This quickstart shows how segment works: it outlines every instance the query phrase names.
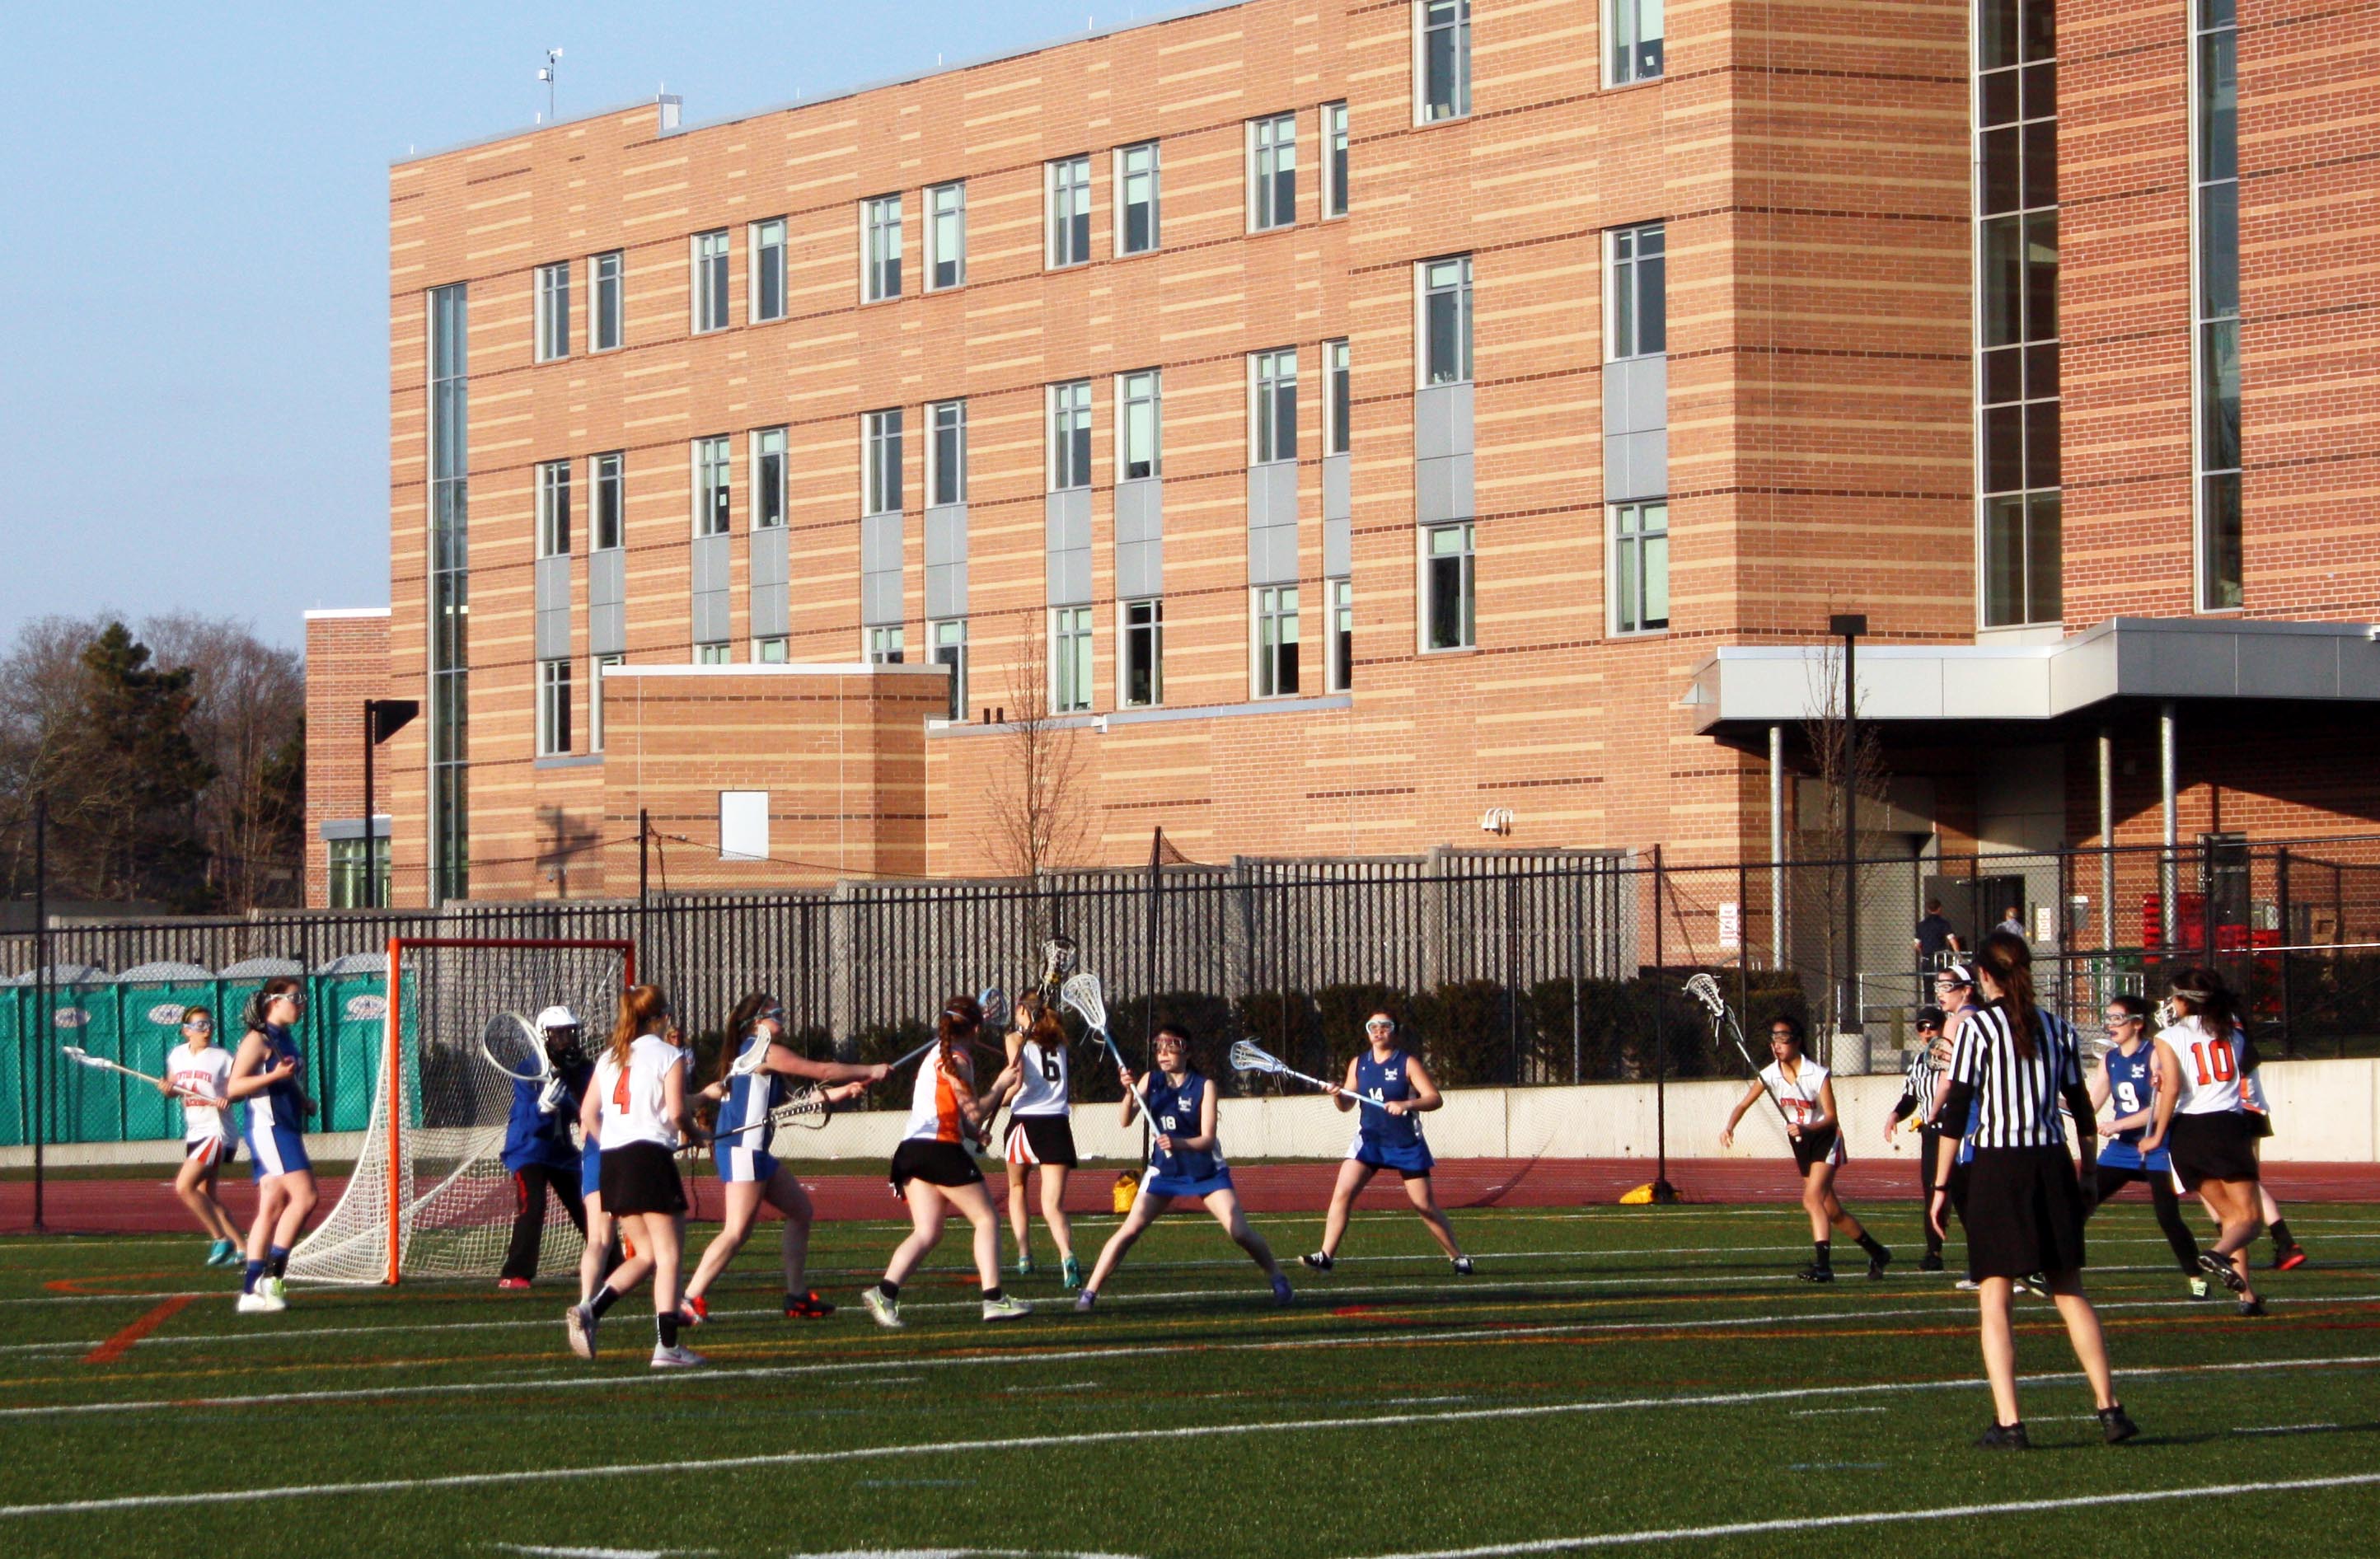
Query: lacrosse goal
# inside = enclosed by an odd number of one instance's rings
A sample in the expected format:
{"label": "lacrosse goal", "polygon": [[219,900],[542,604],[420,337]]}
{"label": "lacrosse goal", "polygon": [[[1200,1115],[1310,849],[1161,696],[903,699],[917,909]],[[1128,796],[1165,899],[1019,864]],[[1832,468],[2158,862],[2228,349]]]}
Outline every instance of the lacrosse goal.
{"label": "lacrosse goal", "polygon": [[[492,1017],[514,1013],[528,1023],[546,1006],[564,1005],[579,1018],[590,1057],[598,1051],[635,972],[629,941],[398,937],[387,944],[383,1043],[373,1102],[355,1166],[338,1203],[293,1251],[286,1274],[291,1280],[329,1284],[395,1284],[407,1277],[493,1277],[500,1270],[512,1227],[515,1193],[501,1156],[516,1082],[489,1060],[480,1041]],[[550,1202],[544,1227],[540,1271],[575,1262],[581,1240],[558,1202]]]}

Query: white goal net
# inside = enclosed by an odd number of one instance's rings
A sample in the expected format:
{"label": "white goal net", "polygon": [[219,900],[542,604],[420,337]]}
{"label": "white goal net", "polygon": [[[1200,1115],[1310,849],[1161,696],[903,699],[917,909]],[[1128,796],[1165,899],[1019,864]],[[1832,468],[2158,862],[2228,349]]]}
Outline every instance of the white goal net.
{"label": "white goal net", "polygon": [[[407,1277],[493,1277],[502,1267],[515,1215],[515,1190],[501,1159],[516,1083],[481,1050],[481,1034],[492,1018],[510,1012],[531,1023],[546,1006],[565,1005],[580,1021],[589,1055],[598,1054],[632,973],[630,943],[607,941],[399,938],[388,945],[385,1026],[373,1103],[355,1167],[336,1205],[293,1251],[286,1273],[291,1280],[330,1284],[394,1283]],[[539,1271],[563,1271],[576,1263],[581,1237],[549,1192]]]}

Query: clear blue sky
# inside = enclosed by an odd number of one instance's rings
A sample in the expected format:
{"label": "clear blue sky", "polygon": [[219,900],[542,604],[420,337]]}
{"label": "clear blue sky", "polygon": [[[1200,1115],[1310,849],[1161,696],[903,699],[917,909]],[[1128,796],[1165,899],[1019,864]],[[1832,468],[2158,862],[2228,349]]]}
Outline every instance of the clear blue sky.
{"label": "clear blue sky", "polygon": [[697,125],[932,66],[1031,46],[1177,6],[1073,0],[875,0],[759,4],[503,3],[137,5],[84,0],[9,8],[10,125],[0,151],[0,645],[42,612],[200,610],[242,617],[274,642],[299,644],[305,608],[386,603],[386,166],[409,153],[528,127],[547,100],[535,77],[548,47],[561,46],[560,118],[650,100],[663,82]]}

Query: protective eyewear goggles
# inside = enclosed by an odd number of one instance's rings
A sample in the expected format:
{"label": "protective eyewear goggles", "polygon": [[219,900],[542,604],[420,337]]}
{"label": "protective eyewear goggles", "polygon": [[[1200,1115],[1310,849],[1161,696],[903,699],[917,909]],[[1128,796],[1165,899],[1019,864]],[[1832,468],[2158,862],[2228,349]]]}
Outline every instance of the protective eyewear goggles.
{"label": "protective eyewear goggles", "polygon": [[211,1021],[202,1019],[185,1021],[180,1027],[184,1033],[207,1033],[213,1032],[214,1025]]}

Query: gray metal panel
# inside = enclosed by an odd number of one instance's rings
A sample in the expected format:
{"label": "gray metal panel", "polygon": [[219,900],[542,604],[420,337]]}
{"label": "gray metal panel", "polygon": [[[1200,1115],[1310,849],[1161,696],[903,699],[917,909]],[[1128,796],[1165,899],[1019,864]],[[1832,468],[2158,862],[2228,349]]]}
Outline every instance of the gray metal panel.
{"label": "gray metal panel", "polygon": [[1668,491],[1667,429],[1609,436],[1606,440],[1605,500],[1609,502],[1660,496]]}
{"label": "gray metal panel", "polygon": [[897,624],[903,622],[902,575],[898,569],[878,571],[864,571],[861,577],[861,605],[863,623],[870,626]]}
{"label": "gray metal panel", "polygon": [[1352,456],[1347,454],[1325,455],[1322,461],[1323,515],[1326,521],[1349,519],[1352,515]]}
{"label": "gray metal panel", "polygon": [[1087,604],[1091,599],[1091,555],[1088,548],[1050,550],[1046,556],[1046,586],[1048,604],[1054,607]]}
{"label": "gray metal panel", "polygon": [[1047,494],[1045,502],[1047,545],[1050,550],[1087,549],[1090,546],[1091,506],[1089,489],[1073,489]]}
{"label": "gray metal panel", "polygon": [[1163,587],[1161,538],[1141,541],[1119,541],[1116,550],[1116,592],[1119,598],[1127,599],[1161,596]]}
{"label": "gray metal panel", "polygon": [[1606,365],[1603,377],[1604,431],[1609,435],[1640,432],[1666,427],[1667,360],[1665,355],[1615,361]]}
{"label": "gray metal panel", "polygon": [[725,643],[730,634],[730,617],[728,594],[724,589],[701,593],[693,597],[692,634],[694,642],[700,644]]}
{"label": "gray metal panel", "polygon": [[698,595],[726,591],[730,581],[731,537],[725,534],[693,538],[692,546],[692,589]]}
{"label": "gray metal panel", "polygon": [[593,551],[589,558],[589,602],[595,606],[614,606],[625,602],[625,549],[613,548]]}
{"label": "gray metal panel", "polygon": [[750,538],[749,565],[750,582],[756,592],[763,586],[781,586],[789,584],[789,534],[786,526],[775,526],[754,531]]}
{"label": "gray metal panel", "polygon": [[1249,534],[1249,584],[1253,586],[1296,583],[1298,575],[1297,527],[1293,525],[1279,525],[1252,529]]}
{"label": "gray metal panel", "polygon": [[1249,525],[1252,530],[1271,526],[1294,526],[1297,518],[1297,464],[1293,461],[1279,461],[1247,467]]}
{"label": "gray metal panel", "polygon": [[789,590],[786,585],[756,586],[750,590],[749,622],[751,635],[759,639],[787,635],[790,632]]}
{"label": "gray metal panel", "polygon": [[1474,456],[1468,453],[1416,462],[1415,477],[1416,520],[1424,525],[1470,517],[1475,514],[1474,481]]}
{"label": "gray metal panel", "polygon": [[625,650],[625,603],[616,601],[589,606],[589,653],[595,655],[623,654]]}
{"label": "gray metal panel", "polygon": [[897,512],[864,516],[861,521],[861,568],[863,573],[898,572],[902,566],[903,527],[904,515]]}
{"label": "gray metal panel", "polygon": [[925,615],[930,620],[958,618],[967,615],[967,562],[963,559],[953,562],[928,562],[925,571]]}
{"label": "gray metal panel", "polygon": [[534,623],[535,655],[541,659],[567,658],[570,654],[571,559],[566,555],[537,559],[534,565]]}
{"label": "gray metal panel", "polygon": [[1162,533],[1162,480],[1158,477],[1117,483],[1114,489],[1115,534],[1117,544],[1158,541]]}
{"label": "gray metal panel", "polygon": [[968,515],[966,503],[928,507],[924,514],[924,561],[929,567],[965,562],[968,556]]}
{"label": "gray metal panel", "polygon": [[1474,452],[1474,385],[1466,383],[1423,386],[1415,393],[1415,458],[1421,461]]}
{"label": "gray metal panel", "polygon": [[1352,574],[1352,519],[1347,517],[1330,517],[1326,515],[1323,525],[1324,560],[1324,574],[1330,577],[1343,577]]}

